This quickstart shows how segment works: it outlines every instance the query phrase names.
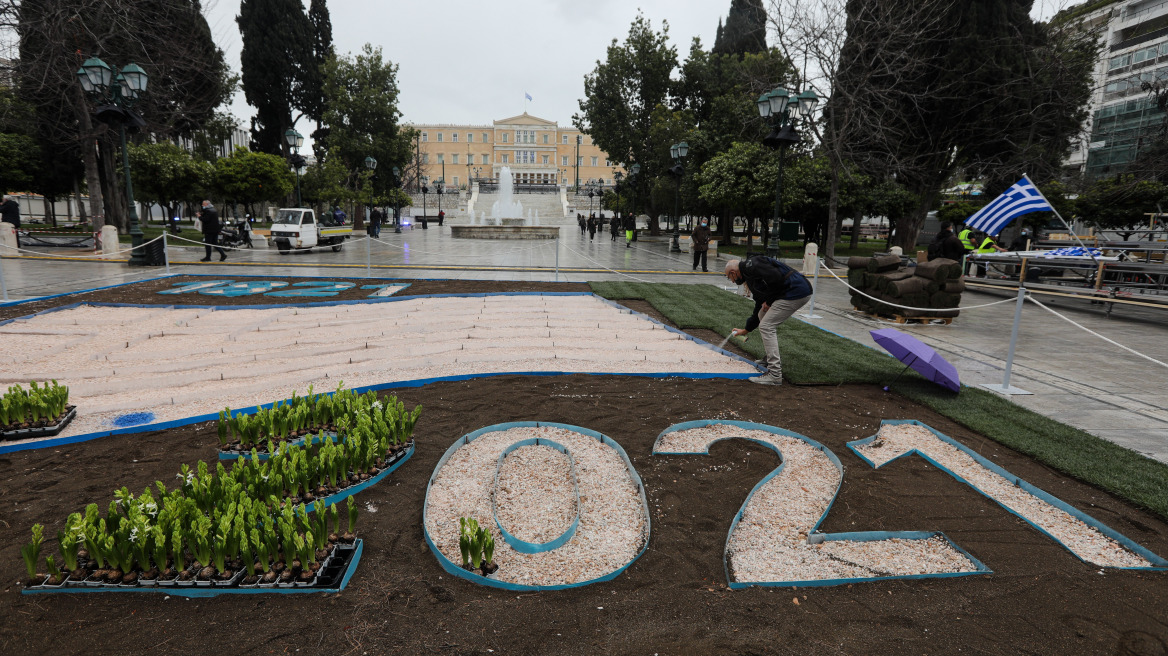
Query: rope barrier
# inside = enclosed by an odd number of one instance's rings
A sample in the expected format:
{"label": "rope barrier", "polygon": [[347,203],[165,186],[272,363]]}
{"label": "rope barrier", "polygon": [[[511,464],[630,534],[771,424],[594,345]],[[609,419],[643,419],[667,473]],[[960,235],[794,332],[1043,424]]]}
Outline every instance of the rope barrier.
{"label": "rope barrier", "polygon": [[[920,308],[896,304],[885,300],[874,297],[860,290],[853,287],[845,281],[837,276],[830,268],[825,266],[824,268],[834,278],[846,287],[865,297],[889,306],[899,308],[910,310],[930,312],[936,312],[939,308]],[[1000,301],[980,305],[970,306],[963,306],[956,308],[944,308],[964,311],[989,307],[1006,303],[1015,302],[1016,299],[1011,298]]]}
{"label": "rope barrier", "polygon": [[136,247],[132,246],[125,249],[120,249],[111,253],[105,253],[90,255],[63,255],[39,252],[21,248],[7,246],[0,243],[0,248],[33,254],[39,256],[53,258],[76,259],[109,257],[131,252],[136,248],[144,247],[162,239],[161,235]]}
{"label": "rope barrier", "polygon": [[1035,299],[1032,295],[1028,295],[1028,299],[1035,304],[1067,322],[1084,331],[1132,354],[1164,367],[1168,367],[1168,363],[1166,363],[1134,350],[1089,329],[1066,316],[1056,311]]}
{"label": "rope barrier", "polygon": [[[208,246],[205,242],[190,239],[175,235],[170,235],[167,239],[185,241],[193,244],[197,244],[199,246],[172,246],[175,248],[194,248]],[[216,244],[211,246],[213,248],[221,248],[226,250],[260,252],[253,248],[235,247]]]}

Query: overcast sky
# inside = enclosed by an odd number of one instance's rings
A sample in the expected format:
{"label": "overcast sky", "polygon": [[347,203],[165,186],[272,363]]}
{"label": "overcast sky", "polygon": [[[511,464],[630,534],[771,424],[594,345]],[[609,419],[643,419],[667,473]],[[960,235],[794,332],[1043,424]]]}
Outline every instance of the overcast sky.
{"label": "overcast sky", "polygon": [[[693,37],[700,37],[706,49],[712,47],[718,21],[728,10],[731,0],[593,0],[587,3],[576,0],[447,0],[441,3],[394,0],[375,2],[356,0],[329,0],[335,47],[338,53],[356,53],[367,43],[382,47],[385,58],[399,65],[400,108],[405,122],[428,123],[486,124],[524,112],[524,93],[530,94],[527,112],[568,126],[583,94],[583,76],[592,71],[613,38],[623,41],[638,10],[644,13],[656,31],[668,21],[670,39],[683,60]],[[240,0],[207,0],[204,4],[216,43],[223,49],[232,68],[238,73],[241,41],[236,20]],[[253,112],[238,92],[230,109],[246,129]],[[1044,18],[1066,3],[1062,0],[1035,0],[1034,17]]]}

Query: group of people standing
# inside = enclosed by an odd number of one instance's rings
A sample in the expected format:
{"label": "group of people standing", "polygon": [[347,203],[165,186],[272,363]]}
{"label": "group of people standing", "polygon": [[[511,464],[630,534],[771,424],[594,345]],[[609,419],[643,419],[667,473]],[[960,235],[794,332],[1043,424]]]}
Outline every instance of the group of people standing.
{"label": "group of people standing", "polygon": [[[631,242],[635,241],[635,217],[629,216],[622,218],[615,215],[608,221],[610,232],[610,241],[616,242],[618,233],[623,230],[625,234],[626,247],[631,247]],[[602,214],[599,218],[596,214],[591,214],[586,218],[578,212],[577,219],[582,238],[587,232],[590,241],[594,241],[597,232],[603,232],[605,220]]]}
{"label": "group of people standing", "polygon": [[[995,238],[983,232],[966,227],[956,233],[951,222],[942,222],[939,231],[928,249],[928,260],[945,258],[964,263],[966,255],[1000,252],[1029,250],[1033,238],[1028,228],[1024,228],[1007,249],[998,244]],[[987,270],[987,265],[979,263],[977,267],[978,275],[985,277]]]}

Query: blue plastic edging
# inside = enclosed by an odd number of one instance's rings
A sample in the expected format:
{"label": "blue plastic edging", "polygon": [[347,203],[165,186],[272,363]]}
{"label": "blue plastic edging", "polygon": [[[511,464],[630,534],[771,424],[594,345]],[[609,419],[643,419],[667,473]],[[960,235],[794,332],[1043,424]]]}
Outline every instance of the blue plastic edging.
{"label": "blue plastic edging", "polygon": [[[543,438],[530,438],[516,442],[505,448],[498,458],[491,497],[492,515],[496,525],[507,543],[515,551],[526,554],[540,553],[554,550],[564,545],[574,536],[579,524],[580,508],[579,487],[574,459],[569,450],[557,442]],[[576,512],[570,525],[560,536],[548,542],[536,543],[523,540],[516,537],[504,528],[498,517],[495,496],[498,486],[499,475],[505,458],[514,451],[525,446],[548,446],[563,453],[569,460],[572,487],[575,497]]]}
{"label": "blue plastic edging", "polygon": [[[450,446],[440,459],[427,483],[426,495],[423,508],[423,538],[443,569],[450,574],[477,584],[512,591],[552,591],[570,589],[612,580],[621,574],[644,554],[647,549],[651,533],[651,518],[643,483],[627,454],[618,443],[597,431],[573,425],[551,422],[520,421],[497,424],[478,429],[461,437]],[[606,575],[583,582],[550,586],[534,586],[515,584],[485,577],[466,571],[443,555],[432,540],[427,529],[428,501],[431,486],[436,475],[454,452],[467,443],[486,433],[506,430],[517,427],[540,427],[544,426],[559,428],[596,438],[602,443],[611,448],[621,457],[640,495],[645,521],[644,543],[640,551],[627,563]]]}
{"label": "blue plastic edging", "polygon": [[[351,486],[322,499],[325,507],[343,500],[348,497],[354,495],[379,482],[390,474],[411,458],[415,450],[415,445],[412,441],[405,454],[389,467],[373,477],[356,485]],[[316,500],[311,504],[305,504],[306,507],[315,505]]]}
{"label": "blue plastic edging", "polygon": [[363,540],[358,538],[355,542],[354,553],[338,587],[334,588],[224,588],[185,586],[117,587],[79,587],[55,589],[22,590],[22,594],[30,595],[37,594],[79,594],[102,593],[161,593],[172,596],[195,598],[209,598],[224,595],[337,593],[345,590],[359,563],[363,553]]}
{"label": "blue plastic edging", "polygon": [[655,441],[652,453],[656,455],[709,455],[708,445],[705,452],[666,452],[657,450],[657,446],[665,435],[673,432],[716,425],[731,425],[747,430],[759,430],[800,440],[819,450],[836,466],[840,473],[840,480],[827,507],[809,532],[809,536],[821,537],[825,541],[876,541],[892,539],[917,540],[941,536],[955,549],[967,557],[975,567],[974,571],[856,578],[824,579],[796,581],[735,582],[730,575],[728,551],[730,541],[752,498],[761,487],[783,471],[786,463],[780,449],[776,445],[753,438],[741,437],[727,437],[716,440],[710,444],[729,439],[744,439],[774,451],[783,462],[755,485],[734,517],[724,545],[723,562],[729,589],[743,589],[751,587],[821,587],[886,580],[945,578],[993,573],[988,567],[939,531],[880,531],[836,533],[819,533],[818,528],[827,517],[838,495],[845,469],[834,452],[820,443],[797,433],[770,425],[736,420],[697,420],[676,424],[662,431]]}
{"label": "blue plastic edging", "polygon": [[[1115,567],[1111,569],[1159,571],[1168,569],[1168,561],[1127,537],[1067,503],[1018,477],[952,438],[917,420],[882,420],[881,425],[901,425],[908,424],[920,426],[930,431],[941,441],[961,451],[980,465],[1041,500],[1069,514],[1147,560],[1152,567]],[[918,455],[939,469],[997,504],[1011,514],[1015,515],[1070,552],[1077,558],[1081,558],[1054,536],[1038,525],[1009,508],[976,487],[926,454],[914,448],[883,464],[914,455]],[[858,447],[867,445],[876,439],[877,434],[869,437],[847,443],[848,447],[864,462],[875,469],[879,467],[859,451]]]}

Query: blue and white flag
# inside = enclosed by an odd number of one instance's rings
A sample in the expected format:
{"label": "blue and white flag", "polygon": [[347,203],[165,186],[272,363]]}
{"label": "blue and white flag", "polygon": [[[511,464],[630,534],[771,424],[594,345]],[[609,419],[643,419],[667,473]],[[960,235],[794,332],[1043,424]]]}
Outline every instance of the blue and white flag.
{"label": "blue and white flag", "polygon": [[525,93],[525,99],[529,101],[533,101],[533,99],[526,91]]}
{"label": "blue and white flag", "polygon": [[1052,207],[1028,178],[1024,177],[1000,196],[964,221],[966,228],[982,231],[991,236],[996,236],[1014,219],[1025,214],[1042,211],[1054,211]]}

